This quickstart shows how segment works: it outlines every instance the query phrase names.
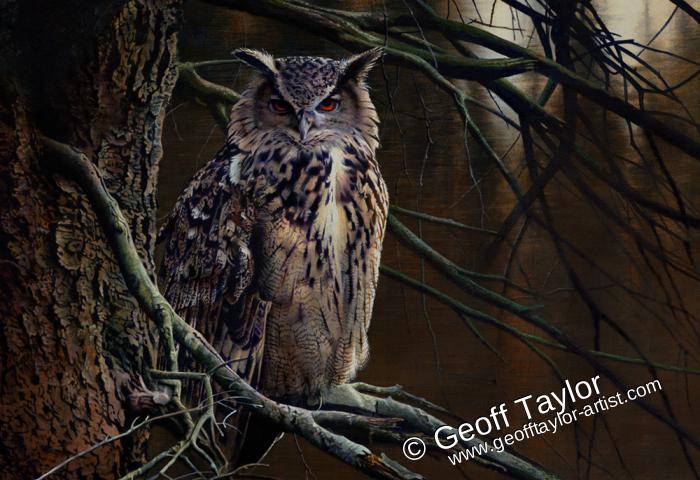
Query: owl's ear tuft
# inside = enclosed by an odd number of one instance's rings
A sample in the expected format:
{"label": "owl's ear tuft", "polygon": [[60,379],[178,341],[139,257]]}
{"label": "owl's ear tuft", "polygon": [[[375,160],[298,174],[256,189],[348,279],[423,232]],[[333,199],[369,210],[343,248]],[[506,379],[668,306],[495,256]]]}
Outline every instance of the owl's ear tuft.
{"label": "owl's ear tuft", "polygon": [[266,76],[274,76],[277,70],[273,56],[264,51],[244,48],[240,48],[232,52],[233,56],[255,69]]}
{"label": "owl's ear tuft", "polygon": [[376,64],[381,58],[383,54],[383,47],[377,47],[352,56],[345,60],[343,72],[341,77],[341,81],[353,80],[358,84],[363,85],[369,73]]}

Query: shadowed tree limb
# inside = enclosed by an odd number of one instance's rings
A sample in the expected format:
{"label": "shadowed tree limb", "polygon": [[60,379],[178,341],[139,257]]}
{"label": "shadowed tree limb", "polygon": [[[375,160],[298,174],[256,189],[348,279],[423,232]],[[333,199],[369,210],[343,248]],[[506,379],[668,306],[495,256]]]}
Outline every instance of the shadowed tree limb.
{"label": "shadowed tree limb", "polygon": [[396,213],[405,215],[427,221],[432,223],[449,226],[465,230],[491,235],[498,236],[498,231],[467,225],[449,218],[438,217],[425,213],[403,208],[395,205],[391,205],[390,210]]}
{"label": "shadowed tree limb", "polygon": [[[570,350],[567,346],[561,343],[528,333],[511,326],[504,322],[483,312],[474,309],[438,290],[430,286],[404,274],[398,270],[382,264],[380,271],[384,274],[434,298],[444,304],[450,307],[458,313],[506,331],[516,337],[527,340],[549,347],[561,350]],[[590,355],[614,361],[636,365],[645,366],[649,363],[645,359],[625,356],[598,350],[589,350]],[[700,369],[689,368],[665,363],[651,362],[654,367],[661,370],[694,375],[700,375]]]}
{"label": "shadowed tree limb", "polygon": [[178,64],[178,67],[180,83],[186,85],[191,91],[192,95],[198,100],[208,106],[219,127],[226,131],[229,119],[228,110],[229,105],[235,103],[240,99],[240,95],[236,92],[228,88],[205,79],[197,72],[197,68],[208,65],[224,63],[221,61],[215,62],[182,62]]}
{"label": "shadowed tree limb", "polygon": [[655,133],[672,144],[696,158],[700,158],[700,144],[679,130],[635,107],[627,101],[616,96],[597,83],[581,77],[563,65],[552,60],[537,54],[528,49],[476,27],[451,20],[446,20],[438,16],[424,0],[414,0],[421,8],[425,15],[420,18],[426,22],[428,27],[432,27],[449,37],[472,42],[491,49],[498,53],[511,57],[528,58],[539,63],[546,68],[541,71],[550,77],[603,107],[638,125]]}
{"label": "shadowed tree limb", "polygon": [[[532,307],[524,306],[480,285],[459,273],[459,267],[433,249],[390,214],[387,223],[389,230],[396,234],[404,243],[420,254],[448,278],[472,295],[490,304],[508,311],[544,331],[572,352],[584,359],[598,372],[605,376],[617,387],[622,391],[627,391],[629,386],[607,367],[598,361],[588,351],[571,340],[563,331],[532,312]],[[668,426],[700,451],[700,442],[687,430],[676,421],[664,415],[648,402],[641,400],[634,403]]]}
{"label": "shadowed tree limb", "polygon": [[[483,60],[471,57],[478,62],[468,64],[454,55],[437,54],[404,45],[386,48],[386,54],[404,60],[408,55],[417,56],[443,73],[456,78],[467,78],[493,81],[497,78],[514,74],[520,71],[536,69],[574,90],[605,108],[647,129],[696,158],[700,158],[700,143],[664,122],[657,119],[611,93],[598,83],[585,79],[558,63],[475,26],[444,19],[436,14],[424,0],[412,0],[419,8],[417,16],[424,28],[438,31],[451,39],[468,41],[483,46],[508,57],[515,57],[517,63],[526,58],[535,64],[507,63],[508,58],[495,61]],[[384,46],[383,39],[368,34],[362,27],[383,33],[387,25],[415,26],[416,19],[411,15],[397,15],[386,20],[381,15],[350,12],[319,7],[300,1],[262,0],[202,0],[209,3],[239,10],[244,10],[254,14],[294,22],[328,36],[345,47],[362,48]]]}

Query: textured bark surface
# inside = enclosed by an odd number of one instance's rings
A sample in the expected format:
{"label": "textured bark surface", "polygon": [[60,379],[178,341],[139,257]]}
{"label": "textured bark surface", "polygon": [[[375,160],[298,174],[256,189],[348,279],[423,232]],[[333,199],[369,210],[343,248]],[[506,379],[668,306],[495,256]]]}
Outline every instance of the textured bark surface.
{"label": "textured bark surface", "polygon": [[[148,324],[128,292],[96,219],[83,194],[72,184],[49,171],[35,137],[40,133],[79,148],[103,171],[107,187],[118,200],[128,220],[137,247],[149,271],[154,272],[155,199],[158,162],[161,156],[160,129],[177,74],[175,69],[176,35],[180,18],[180,1],[133,0],[122,2],[55,2],[48,0],[4,2],[0,14],[0,288],[4,295],[0,307],[2,333],[0,337],[0,469],[3,479],[31,479],[92,444],[122,431],[129,420],[126,393],[153,355]],[[112,444],[69,465],[57,478],[114,478],[142,453],[138,442]]]}

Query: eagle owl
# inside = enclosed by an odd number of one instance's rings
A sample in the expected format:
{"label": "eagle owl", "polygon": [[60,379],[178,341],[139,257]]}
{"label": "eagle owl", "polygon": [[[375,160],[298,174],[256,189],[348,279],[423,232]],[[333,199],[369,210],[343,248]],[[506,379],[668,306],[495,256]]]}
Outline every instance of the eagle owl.
{"label": "eagle owl", "polygon": [[163,231],[169,233],[162,271],[167,299],[188,322],[201,331],[238,373],[261,392],[276,399],[310,398],[330,386],[350,382],[369,357],[367,334],[375,296],[388,204],[387,190],[374,154],[378,144],[378,118],[366,85],[366,76],[382,54],[378,48],[341,60],[313,57],[276,58],[264,52],[241,48],[233,54],[257,73],[233,108],[225,146],[194,178],[179,198]]}

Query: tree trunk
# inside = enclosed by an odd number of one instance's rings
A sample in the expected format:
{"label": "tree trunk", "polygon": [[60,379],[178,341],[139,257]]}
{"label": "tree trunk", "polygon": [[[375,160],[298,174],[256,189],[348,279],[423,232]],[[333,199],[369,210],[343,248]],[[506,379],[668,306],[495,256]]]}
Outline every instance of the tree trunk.
{"label": "tree trunk", "polygon": [[[80,1],[23,0],[2,2],[0,21],[0,276],[2,332],[0,339],[0,470],[4,479],[34,478],[68,457],[105,438],[123,431],[129,423],[128,391],[139,383],[140,372],[153,361],[152,337],[147,321],[128,292],[93,212],[79,189],[50,170],[50,158],[44,161],[37,136],[41,134],[81,149],[102,171],[109,191],[117,198],[141,255],[150,272],[154,271],[156,188],[162,120],[177,76],[175,62],[181,3],[177,0]],[[110,444],[66,466],[58,478],[115,478],[143,456],[143,434],[139,439]]]}

